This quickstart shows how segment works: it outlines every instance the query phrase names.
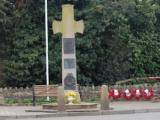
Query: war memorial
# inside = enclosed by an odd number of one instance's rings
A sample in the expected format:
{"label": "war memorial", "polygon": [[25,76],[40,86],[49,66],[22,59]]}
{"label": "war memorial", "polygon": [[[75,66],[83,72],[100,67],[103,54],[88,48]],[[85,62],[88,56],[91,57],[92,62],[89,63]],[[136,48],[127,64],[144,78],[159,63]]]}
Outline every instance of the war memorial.
{"label": "war memorial", "polygon": [[[44,84],[44,81],[31,80],[30,86],[25,88],[18,86],[25,86],[25,84],[19,84],[15,81],[11,81],[8,83],[17,84],[15,88],[9,87],[0,88],[0,117],[7,119],[9,118],[14,119],[33,118],[37,119],[62,117],[85,116],[98,116],[128,114],[137,114],[160,113],[160,83],[158,82],[160,79],[157,72],[159,67],[152,71],[153,66],[155,67],[159,61],[157,58],[159,49],[156,51],[149,53],[151,48],[158,48],[159,43],[153,41],[159,38],[158,34],[153,33],[159,29],[153,30],[152,21],[156,21],[155,25],[158,26],[159,14],[160,8],[157,2],[148,11],[148,13],[143,13],[144,8],[142,7],[142,3],[148,7],[150,1],[136,1],[135,4],[139,4],[134,8],[131,2],[127,7],[121,8],[121,1],[118,6],[113,0],[110,5],[118,11],[112,13],[111,11],[106,14],[105,10],[109,10],[112,9],[110,7],[106,8],[102,5],[98,5],[102,2],[95,2],[93,8],[84,10],[78,20],[76,20],[77,11],[75,1],[77,0],[64,0],[65,2],[60,3],[59,1],[53,2],[60,6],[53,9],[59,9],[57,14],[59,19],[54,18],[52,21],[52,38],[61,44],[59,48],[61,51],[53,60],[50,64],[54,65],[59,60],[61,65],[61,70],[55,72],[56,76],[60,76],[60,83],[56,81],[50,84]],[[93,66],[97,70],[91,70],[92,74],[87,74],[79,79],[79,64],[78,60],[80,55],[77,57],[78,52],[76,44],[77,43],[77,35],[83,35],[83,37],[79,36],[78,37],[83,41],[87,40],[82,38],[88,37],[87,39],[93,39],[96,35],[95,41],[91,43],[97,47],[88,51],[84,49],[85,53],[88,52],[95,53],[88,56],[88,61],[83,63],[82,66],[92,63],[89,68]],[[119,66],[128,69],[127,65],[123,63],[123,57],[128,60],[128,56],[136,57],[134,59],[130,58],[127,62],[135,62],[131,67],[129,72],[136,72],[132,69],[137,65],[137,74],[141,76],[136,78],[133,74],[124,76],[128,79],[118,80],[114,78],[121,77],[123,70],[119,71]],[[16,5],[17,9],[15,13],[17,19],[20,15],[23,19],[19,11],[23,11],[22,7],[28,7],[21,0],[17,0]],[[20,64],[20,71],[13,72],[14,74],[12,78],[16,80],[16,72],[20,73],[18,77],[22,75],[24,78],[29,72],[22,67],[26,65],[22,63]],[[13,61],[8,67],[15,67],[16,70],[19,66],[14,65],[22,58],[26,58],[25,53],[28,49],[24,49],[24,53],[22,55],[18,50],[18,60]],[[37,73],[33,76],[38,78],[43,73],[32,70],[32,69],[40,66],[40,63],[33,67],[30,62],[27,68],[31,67],[31,74]],[[31,47],[31,44],[35,41],[30,41],[17,46],[19,50],[23,46]],[[23,30],[18,36],[22,39],[26,38],[30,39]],[[138,30],[148,25],[150,25],[147,30],[150,28],[150,33]],[[27,60],[22,60],[26,61],[33,60],[35,56],[38,58],[41,56],[33,54],[29,58],[27,55]],[[91,23],[93,15],[100,18],[95,23]],[[99,45],[98,40],[103,39],[104,35],[106,38],[100,44],[103,50],[95,45]],[[139,74],[138,72],[143,72],[150,71],[151,73],[155,72],[155,74]],[[34,27],[34,25],[29,28],[29,33],[31,34]],[[128,48],[134,49],[132,54],[128,53]],[[135,20],[135,14],[139,14],[140,19]],[[111,69],[115,72],[115,74],[109,71],[110,74],[104,73]],[[85,18],[82,14],[88,14],[90,11],[90,16]],[[80,82],[78,81],[86,79],[82,87]],[[22,79],[22,83],[29,83],[28,81],[21,78],[17,79]],[[113,80],[109,80],[106,76],[110,75]],[[136,21],[129,26],[126,22],[132,22]],[[124,13],[123,9],[127,9],[129,13]],[[146,55],[142,49],[146,49],[148,54]],[[148,22],[146,22],[150,17],[154,19]],[[97,62],[91,60],[96,56]],[[154,63],[147,62],[147,58],[151,60]],[[120,8],[124,16],[118,12]],[[99,16],[107,16],[107,18],[103,19]],[[145,16],[145,21],[141,22],[143,16]],[[35,35],[33,40],[40,38]],[[151,58],[152,54],[156,54],[156,57]],[[141,23],[143,26],[135,28]],[[109,0],[104,4],[110,4]],[[143,42],[147,39],[151,42]],[[60,55],[60,59],[54,59]],[[0,60],[1,66],[5,66]],[[25,37],[21,36],[24,32],[25,33]],[[89,29],[86,27],[90,27],[88,32],[84,31]],[[13,53],[17,51],[14,47]],[[137,11],[133,14],[131,14],[134,10]],[[149,34],[153,39],[149,39]],[[92,82],[92,77],[96,78]],[[123,54],[120,50],[124,49]],[[156,14],[157,19],[153,17]],[[126,46],[131,43],[130,47]],[[31,19],[32,23],[35,19]],[[134,31],[134,35],[130,33]],[[141,58],[139,54],[143,54]],[[142,60],[145,64],[141,64]],[[144,67],[147,71],[143,71]],[[11,73],[13,69],[9,69]],[[21,73],[24,69],[25,73]],[[32,50],[30,51],[35,52],[36,50]],[[18,100],[15,103],[14,99]],[[39,59],[35,60],[37,63]],[[108,26],[103,28],[104,25]],[[122,38],[124,41],[121,43]],[[96,11],[92,13],[94,9]],[[90,34],[90,38],[87,35]],[[11,45],[17,44],[17,42]],[[115,46],[112,46],[113,42]],[[111,47],[112,49],[107,51]],[[14,59],[16,57],[12,55]],[[94,49],[98,50],[95,52]],[[92,24],[91,26],[87,24]],[[99,76],[103,74],[104,76]],[[91,75],[88,79],[87,77]],[[51,77],[53,80],[52,74]]]}

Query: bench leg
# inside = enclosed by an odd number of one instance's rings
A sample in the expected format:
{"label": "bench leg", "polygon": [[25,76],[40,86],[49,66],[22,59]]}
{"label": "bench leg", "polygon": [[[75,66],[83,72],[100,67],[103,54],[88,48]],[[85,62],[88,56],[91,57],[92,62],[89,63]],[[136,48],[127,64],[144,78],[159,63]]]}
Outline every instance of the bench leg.
{"label": "bench leg", "polygon": [[33,99],[32,103],[33,101],[33,106],[37,105],[36,104],[35,101],[36,103],[36,97],[34,92],[33,90],[32,97],[33,95],[32,101]]}

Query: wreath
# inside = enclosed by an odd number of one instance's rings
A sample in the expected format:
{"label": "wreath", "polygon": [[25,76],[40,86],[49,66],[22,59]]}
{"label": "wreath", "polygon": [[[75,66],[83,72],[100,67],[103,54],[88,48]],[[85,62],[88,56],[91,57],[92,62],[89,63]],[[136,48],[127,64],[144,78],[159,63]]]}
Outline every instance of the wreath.
{"label": "wreath", "polygon": [[154,92],[152,88],[151,89],[147,89],[147,88],[143,90],[143,93],[144,99],[148,100],[152,98],[154,96]]}
{"label": "wreath", "polygon": [[124,89],[123,96],[126,100],[131,100],[134,94],[133,90],[131,89],[126,89],[125,91]]}
{"label": "wreath", "polygon": [[134,90],[134,95],[136,100],[140,100],[140,98],[141,98],[143,94],[143,90],[140,88],[138,88]]}
{"label": "wreath", "polygon": [[110,89],[109,92],[109,97],[113,97],[112,98],[117,100],[118,99],[121,97],[121,91],[118,89]]}

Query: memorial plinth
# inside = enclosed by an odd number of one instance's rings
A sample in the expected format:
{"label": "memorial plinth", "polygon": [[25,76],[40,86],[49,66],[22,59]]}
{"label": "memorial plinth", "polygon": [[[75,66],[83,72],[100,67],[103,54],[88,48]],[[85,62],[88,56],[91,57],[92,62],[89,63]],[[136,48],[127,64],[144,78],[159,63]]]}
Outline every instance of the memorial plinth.
{"label": "memorial plinth", "polygon": [[[97,103],[81,103],[79,104],[73,104],[71,105],[67,104],[65,105],[66,111],[69,110],[79,110],[92,109],[97,109]],[[58,104],[54,103],[56,104],[47,104],[43,105],[43,109],[56,110],[58,110]]]}

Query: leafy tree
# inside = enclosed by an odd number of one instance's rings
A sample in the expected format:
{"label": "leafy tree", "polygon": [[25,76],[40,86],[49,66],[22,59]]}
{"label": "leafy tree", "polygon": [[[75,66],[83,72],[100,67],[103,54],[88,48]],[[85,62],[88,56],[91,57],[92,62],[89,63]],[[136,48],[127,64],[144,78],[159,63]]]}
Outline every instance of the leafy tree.
{"label": "leafy tree", "polygon": [[130,41],[130,46],[132,50],[132,55],[130,59],[131,61],[131,69],[133,76],[156,76],[160,74],[159,71],[159,57],[158,59],[159,53],[159,31],[157,31],[157,22],[159,21],[156,15],[157,14],[160,12],[159,7],[160,7],[157,3],[153,4],[152,2],[148,2],[147,0],[142,2],[144,4],[140,3],[136,5],[134,10],[134,14],[131,13],[129,17],[130,24],[133,35],[134,33],[135,39],[131,40]]}
{"label": "leafy tree", "polygon": [[[156,76],[160,75],[160,66],[159,68],[160,60],[160,48],[159,44],[160,32],[160,4],[158,0],[141,0],[143,1],[135,0],[96,0],[92,1],[88,0],[80,0],[74,1],[75,5],[75,20],[83,19],[85,23],[85,31],[83,35],[77,34],[76,39],[78,79],[78,83],[82,85],[94,84],[99,85],[105,83],[112,84],[117,80],[133,77],[146,76]],[[6,17],[0,17],[0,22],[3,26],[0,30],[1,40],[5,43],[1,49],[7,47],[7,50],[3,49],[3,54],[7,60],[6,63],[6,72],[5,70],[6,79],[3,85],[12,86],[30,86],[34,84],[45,84],[45,49],[44,6],[44,0],[18,0],[14,1],[10,0],[12,4],[4,3],[0,3],[0,14]],[[48,0],[49,32],[49,55],[50,77],[50,83],[61,83],[61,34],[53,35],[52,26],[53,19],[61,20],[61,4],[66,1],[61,0]],[[4,24],[6,20],[9,21]],[[1,7],[2,6],[8,6],[6,7]]]}
{"label": "leafy tree", "polygon": [[85,83],[99,85],[97,84],[108,83],[113,84],[115,80],[122,79],[126,77],[128,77],[129,68],[128,59],[129,50],[127,46],[128,42],[128,38],[129,40],[131,38],[130,31],[129,27],[127,23],[127,19],[121,8],[123,7],[123,3],[119,3],[102,1],[100,2],[95,2],[92,7],[92,8],[87,11],[85,9],[84,13],[85,13],[84,21],[86,21],[86,30],[84,36],[79,41],[80,47],[78,57],[79,61],[78,62],[80,74],[79,77],[79,83],[85,84],[87,84]]}
{"label": "leafy tree", "polygon": [[[43,2],[41,1],[35,3],[35,1],[28,1],[26,5],[22,8],[17,8],[15,7],[13,11],[14,16],[13,17],[13,24],[15,25],[14,30],[14,36],[12,39],[12,48],[11,55],[8,61],[7,60],[6,71],[6,84],[10,86],[30,86],[34,84],[35,83],[42,83],[42,81],[46,79],[43,78],[45,77],[44,62],[45,43],[44,38],[44,13],[42,5],[43,5]],[[37,9],[34,8],[38,7],[37,8]]]}
{"label": "leafy tree", "polygon": [[8,39],[6,35],[7,35],[9,28],[8,28],[9,26],[8,25],[10,21],[9,21],[10,19],[8,15],[10,14],[10,10],[11,6],[10,6],[8,1],[4,0],[2,0],[0,3],[0,27],[1,25],[0,34],[1,38],[0,39],[1,44],[0,45],[0,54],[1,58],[4,58],[5,54],[4,52],[6,51],[6,47],[8,46],[5,46],[8,41]]}
{"label": "leafy tree", "polygon": [[[7,8],[6,9],[6,5],[7,1],[6,0],[2,0],[0,4],[0,14],[1,16],[7,14],[5,12]],[[2,21],[2,18],[1,19]]]}
{"label": "leafy tree", "polygon": [[4,68],[4,64],[6,59],[8,59],[11,43],[11,39],[10,39],[12,35],[11,34],[12,30],[12,26],[10,25],[12,25],[11,21],[12,21],[11,17],[12,13],[11,10],[12,12],[12,7],[13,7],[11,3],[7,0],[2,0],[0,3],[0,27],[1,25],[0,30],[0,44],[1,42],[0,47],[0,79],[1,77],[0,81],[0,85],[4,85],[4,79],[5,73],[3,72]]}

